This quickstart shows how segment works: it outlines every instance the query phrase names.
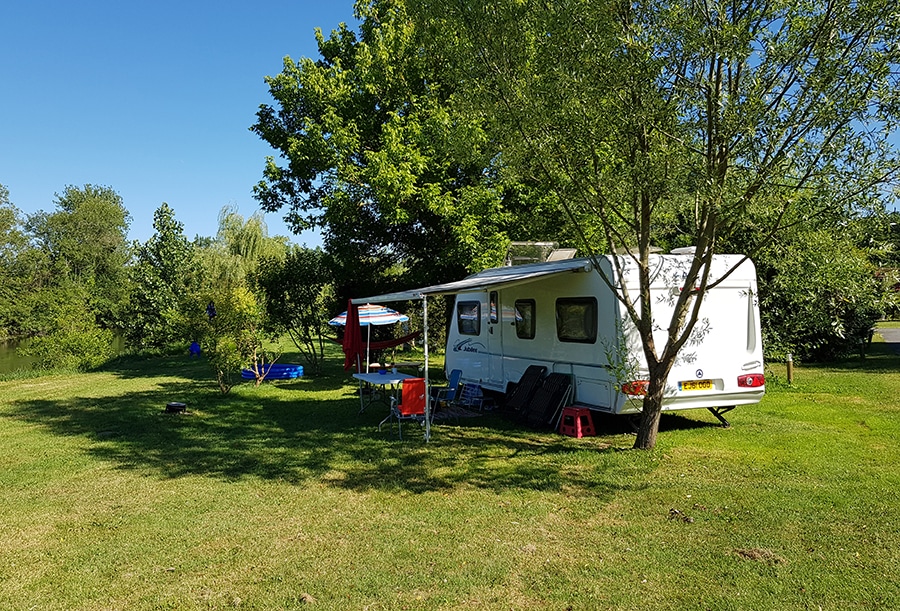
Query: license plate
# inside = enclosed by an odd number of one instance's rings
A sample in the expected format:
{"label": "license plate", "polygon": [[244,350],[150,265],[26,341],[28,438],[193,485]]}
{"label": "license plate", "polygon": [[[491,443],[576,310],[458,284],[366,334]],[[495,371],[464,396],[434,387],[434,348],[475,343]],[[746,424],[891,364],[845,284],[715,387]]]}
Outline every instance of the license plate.
{"label": "license plate", "polygon": [[692,391],[713,390],[714,385],[712,380],[690,380],[688,381],[683,381],[679,382],[679,390],[684,391]]}

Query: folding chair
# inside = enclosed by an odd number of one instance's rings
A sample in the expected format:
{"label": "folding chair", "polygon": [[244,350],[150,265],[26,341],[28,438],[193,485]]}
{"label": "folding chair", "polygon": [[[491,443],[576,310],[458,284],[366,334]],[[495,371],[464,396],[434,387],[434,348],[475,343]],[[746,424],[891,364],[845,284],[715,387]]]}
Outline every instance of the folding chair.
{"label": "folding chair", "polygon": [[462,371],[459,369],[453,369],[450,374],[447,386],[431,388],[431,397],[433,405],[438,406],[442,403],[454,401],[457,397]]}
{"label": "folding chair", "polygon": [[540,384],[541,379],[547,369],[545,366],[534,365],[530,365],[523,373],[518,383],[508,391],[504,406],[504,410],[518,415],[524,412],[537,388]]}
{"label": "folding chair", "polygon": [[393,420],[396,419],[398,424],[398,436],[402,441],[402,420],[414,420],[418,422],[424,422],[425,416],[425,378],[407,378],[402,381],[401,398],[399,404],[396,397],[391,397],[390,412],[386,418],[379,423],[379,431],[385,422],[390,421],[393,431]]}
{"label": "folding chair", "polygon": [[536,428],[558,428],[558,418],[564,405],[568,403],[572,394],[572,384],[570,375],[559,373],[550,373],[538,386],[523,413],[522,418],[527,425]]}
{"label": "folding chair", "polygon": [[479,384],[464,383],[461,388],[457,399],[451,405],[463,407],[467,409],[477,409],[479,412],[486,408],[491,408],[495,405],[493,399],[489,397],[485,397]]}

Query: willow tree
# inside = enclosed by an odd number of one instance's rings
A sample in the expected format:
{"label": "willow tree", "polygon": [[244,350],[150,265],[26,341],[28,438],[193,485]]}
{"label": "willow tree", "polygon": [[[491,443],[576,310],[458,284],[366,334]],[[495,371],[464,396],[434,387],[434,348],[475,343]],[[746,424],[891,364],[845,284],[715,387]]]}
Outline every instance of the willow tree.
{"label": "willow tree", "polygon": [[[803,222],[880,197],[897,169],[888,138],[897,123],[900,13],[889,0],[801,2],[790,0],[689,0],[685,2],[584,0],[407,0],[421,27],[432,28],[433,53],[452,62],[469,110],[490,118],[507,170],[537,179],[555,192],[586,253],[625,252],[639,268],[640,289],[633,295],[616,286],[617,294],[641,338],[649,379],[635,448],[654,447],[669,373],[695,327],[704,294],[723,278],[709,277],[710,264],[723,235],[744,232],[750,253],[789,223]],[[655,227],[681,220],[682,242],[696,247],[683,286],[670,320],[654,320],[650,292],[652,243]]]}

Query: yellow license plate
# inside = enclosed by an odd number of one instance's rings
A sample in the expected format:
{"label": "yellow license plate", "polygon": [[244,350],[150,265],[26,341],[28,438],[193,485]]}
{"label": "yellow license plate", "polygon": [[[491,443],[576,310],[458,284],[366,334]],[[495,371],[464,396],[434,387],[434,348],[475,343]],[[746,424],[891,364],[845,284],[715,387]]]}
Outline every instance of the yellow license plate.
{"label": "yellow license plate", "polygon": [[690,380],[688,381],[683,381],[679,382],[679,390],[684,391],[692,391],[713,390],[714,385],[712,380]]}

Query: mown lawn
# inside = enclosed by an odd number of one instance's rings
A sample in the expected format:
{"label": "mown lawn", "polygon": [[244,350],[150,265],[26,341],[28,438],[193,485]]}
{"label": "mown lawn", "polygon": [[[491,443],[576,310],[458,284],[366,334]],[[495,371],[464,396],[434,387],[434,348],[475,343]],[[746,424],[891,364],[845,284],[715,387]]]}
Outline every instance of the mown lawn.
{"label": "mown lawn", "polygon": [[[376,428],[385,412],[377,408],[358,415],[358,398],[335,353],[323,375],[254,387],[248,383],[221,397],[203,364],[180,358],[125,359],[101,372],[16,379],[0,383],[0,610],[205,609],[555,609],[900,609],[900,405],[900,357],[876,343],[867,359],[826,367],[798,366],[791,388],[777,366],[768,371],[768,394],[762,404],[730,412],[731,429],[722,429],[706,411],[665,416],[658,449],[651,452],[624,451],[634,442],[623,419],[601,418],[598,437],[578,439],[520,429],[493,415],[435,426],[432,443],[425,444],[417,427],[407,425],[403,442]],[[186,401],[188,415],[163,414],[167,401]]]}

